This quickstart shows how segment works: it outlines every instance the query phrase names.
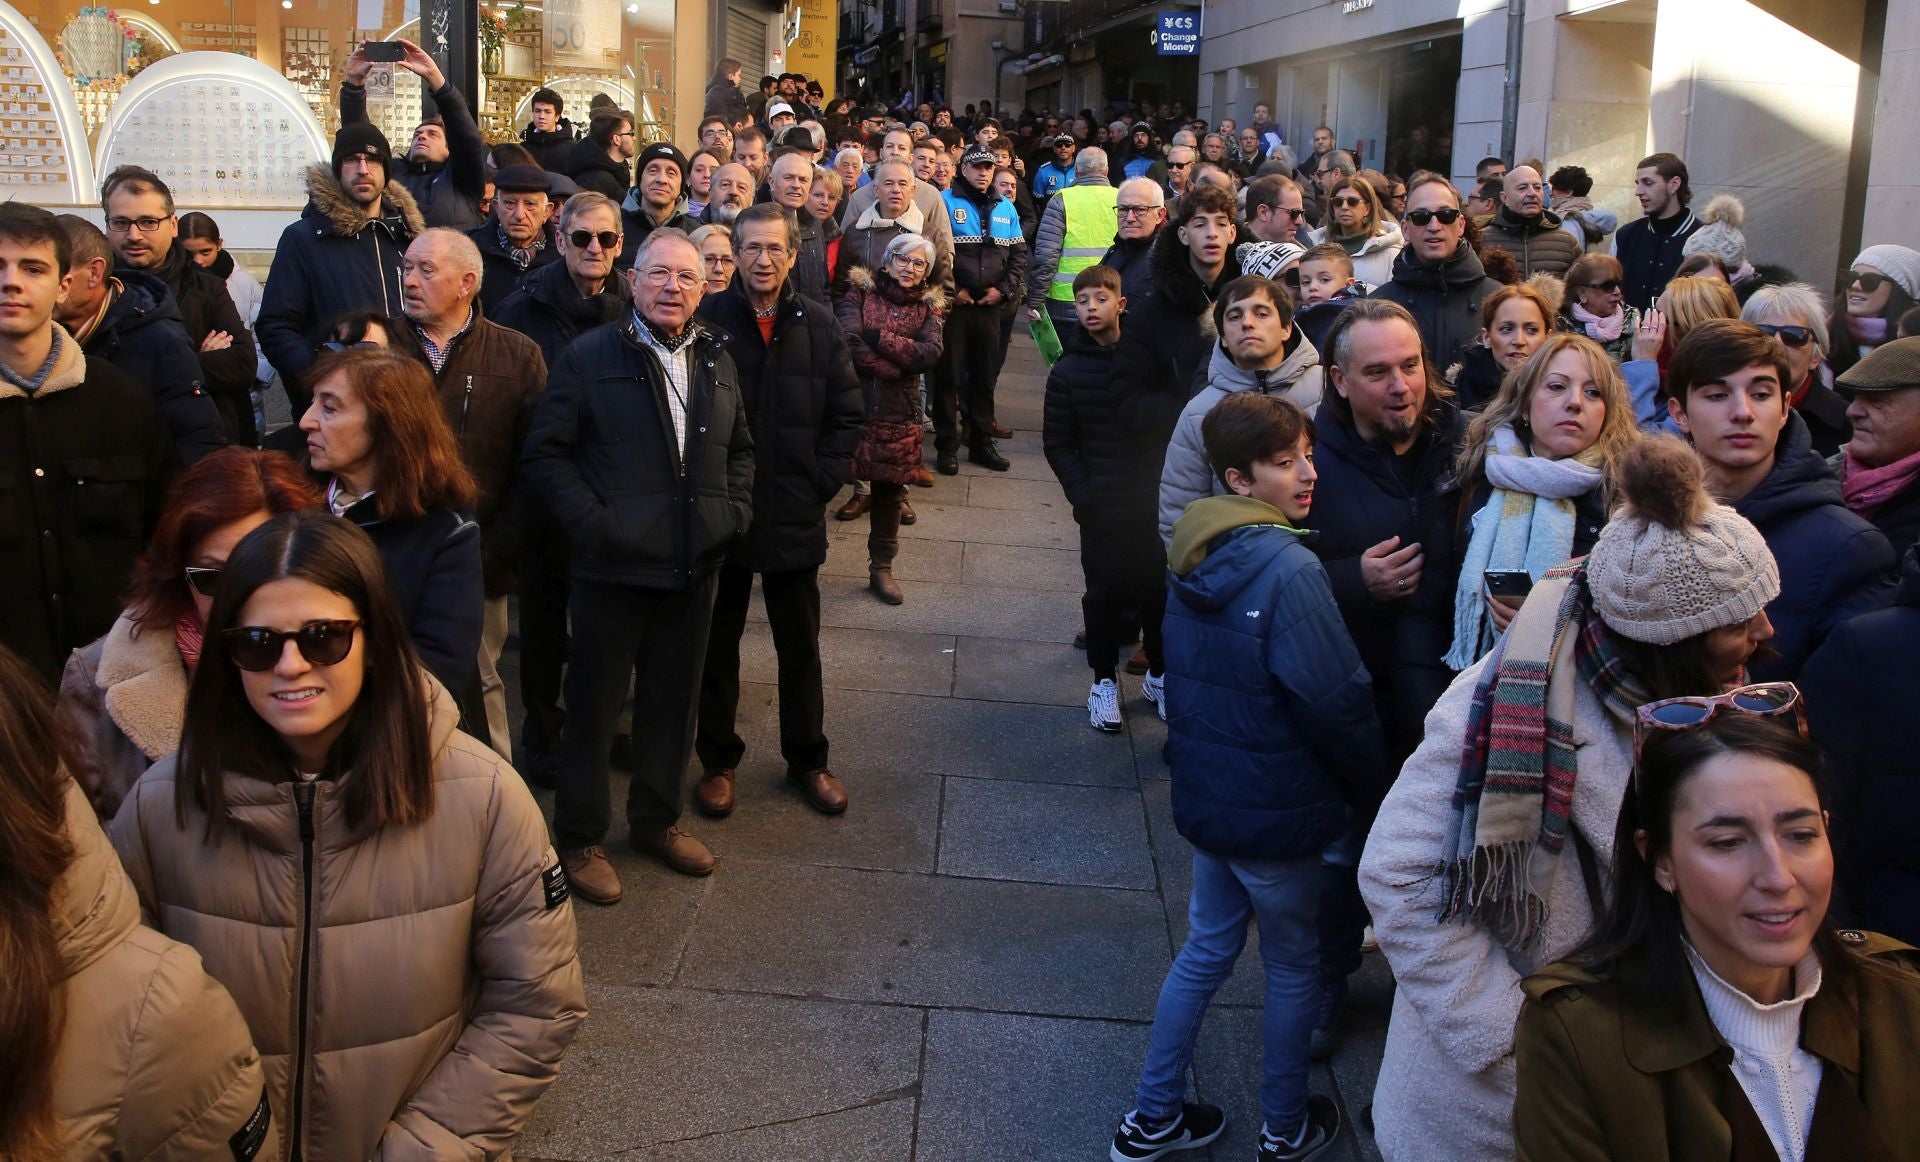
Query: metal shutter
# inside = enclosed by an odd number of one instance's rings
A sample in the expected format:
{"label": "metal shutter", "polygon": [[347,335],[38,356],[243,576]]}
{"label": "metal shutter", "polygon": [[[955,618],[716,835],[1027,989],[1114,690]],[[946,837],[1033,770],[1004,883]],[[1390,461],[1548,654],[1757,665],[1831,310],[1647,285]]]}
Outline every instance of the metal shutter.
{"label": "metal shutter", "polygon": [[768,25],[765,18],[729,5],[726,10],[726,55],[743,63],[743,87],[755,86],[768,66]]}

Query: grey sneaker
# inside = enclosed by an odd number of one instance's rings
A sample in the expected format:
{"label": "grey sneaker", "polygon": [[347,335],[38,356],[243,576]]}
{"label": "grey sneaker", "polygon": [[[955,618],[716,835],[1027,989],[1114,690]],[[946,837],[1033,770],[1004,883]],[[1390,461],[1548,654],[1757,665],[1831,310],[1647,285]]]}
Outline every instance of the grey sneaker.
{"label": "grey sneaker", "polygon": [[1263,1125],[1256,1157],[1257,1162],[1304,1162],[1320,1155],[1339,1137],[1342,1120],[1338,1106],[1329,1098],[1313,1094],[1308,1100],[1304,1124],[1297,1129],[1298,1139],[1293,1141],[1275,1136],[1269,1127]]}

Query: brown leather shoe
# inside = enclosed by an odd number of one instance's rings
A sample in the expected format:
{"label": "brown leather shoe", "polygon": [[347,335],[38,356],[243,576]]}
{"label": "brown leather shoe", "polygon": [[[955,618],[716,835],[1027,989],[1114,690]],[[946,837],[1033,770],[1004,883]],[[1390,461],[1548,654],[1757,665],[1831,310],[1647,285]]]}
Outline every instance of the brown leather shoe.
{"label": "brown leather shoe", "polygon": [[869,589],[879,600],[888,605],[897,606],[904,603],[904,594],[892,574],[891,565],[870,564],[869,581]]}
{"label": "brown leather shoe", "polygon": [[1128,673],[1134,675],[1143,675],[1148,672],[1149,664],[1143,649],[1138,649],[1132,655],[1127,662],[1125,667]]}
{"label": "brown leather shoe", "polygon": [[560,849],[559,854],[566,879],[573,892],[583,900],[598,905],[613,905],[622,899],[623,891],[617,876],[602,846],[594,845],[582,848]]}
{"label": "brown leather shoe", "polygon": [[933,472],[923,464],[915,470],[914,486],[926,488],[933,487],[935,480]]}
{"label": "brown leather shoe", "polygon": [[657,831],[632,833],[631,844],[635,849],[659,860],[675,871],[688,876],[705,876],[711,873],[717,865],[717,860],[702,842],[674,825]]}
{"label": "brown leather shoe", "polygon": [[995,421],[991,425],[991,432],[994,437],[1002,439],[1009,438],[1015,435],[1015,431]]}
{"label": "brown leather shoe", "polygon": [[843,521],[851,521],[867,513],[871,506],[871,495],[867,493],[856,493],[841,507],[834,514],[836,520]]}
{"label": "brown leather shoe", "polygon": [[917,523],[917,516],[908,500],[903,496],[900,502],[900,525],[909,526]]}
{"label": "brown leather shoe", "polygon": [[796,787],[816,810],[826,815],[839,815],[847,809],[848,797],[844,784],[827,768],[822,769],[800,775],[789,774],[787,778],[789,783]]}
{"label": "brown leather shoe", "polygon": [[734,768],[706,771],[696,787],[694,795],[695,806],[702,814],[711,818],[723,818],[730,814],[735,807]]}

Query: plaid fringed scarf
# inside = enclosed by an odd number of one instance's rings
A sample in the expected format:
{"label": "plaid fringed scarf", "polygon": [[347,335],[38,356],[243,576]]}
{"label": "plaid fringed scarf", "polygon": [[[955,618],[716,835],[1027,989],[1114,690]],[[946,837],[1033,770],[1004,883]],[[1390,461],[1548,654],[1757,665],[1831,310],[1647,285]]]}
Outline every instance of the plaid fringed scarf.
{"label": "plaid fringed scarf", "polygon": [[[1524,610],[1483,666],[1470,709],[1447,843],[1438,872],[1446,889],[1439,920],[1476,922],[1497,933],[1512,948],[1526,948],[1536,940],[1547,916],[1546,892],[1553,869],[1567,839],[1578,772],[1573,732],[1577,684],[1584,681],[1613,715],[1629,718],[1644,700],[1613,649],[1610,634],[1591,606],[1583,560],[1549,571],[1531,590]],[[1557,610],[1551,623],[1534,611],[1542,605]]]}

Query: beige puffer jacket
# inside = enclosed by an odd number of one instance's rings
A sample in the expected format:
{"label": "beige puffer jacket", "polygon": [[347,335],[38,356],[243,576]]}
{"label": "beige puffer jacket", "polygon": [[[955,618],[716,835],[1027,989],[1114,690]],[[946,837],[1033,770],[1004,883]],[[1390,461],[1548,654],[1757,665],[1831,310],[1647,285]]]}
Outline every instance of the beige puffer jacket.
{"label": "beige puffer jacket", "polygon": [[76,856],[55,889],[53,919],[65,972],[64,1021],[55,1078],[55,1101],[70,1159],[134,1159],[279,1158],[278,1142],[270,1132],[261,1063],[243,1019],[225,989],[205,972],[196,951],[141,925],[136,895],[82,790],[70,781],[66,795],[66,831]]}
{"label": "beige puffer jacket", "polygon": [[[369,1159],[489,1159],[503,1157],[557,1068],[586,1011],[573,914],[541,814],[522,780],[495,752],[455,729],[459,712],[450,694],[430,679],[434,798],[431,817],[416,825],[350,832],[335,784],[322,780],[297,797],[295,782],[229,774],[227,830],[218,847],[203,843],[204,815],[190,810],[184,830],[175,823],[175,756],[158,762],[134,785],[111,832],[148,912],[165,932],[198,948],[213,975],[233,993],[261,1049],[281,1145],[314,1162]],[[303,840],[300,800],[310,797],[308,840]]]}

